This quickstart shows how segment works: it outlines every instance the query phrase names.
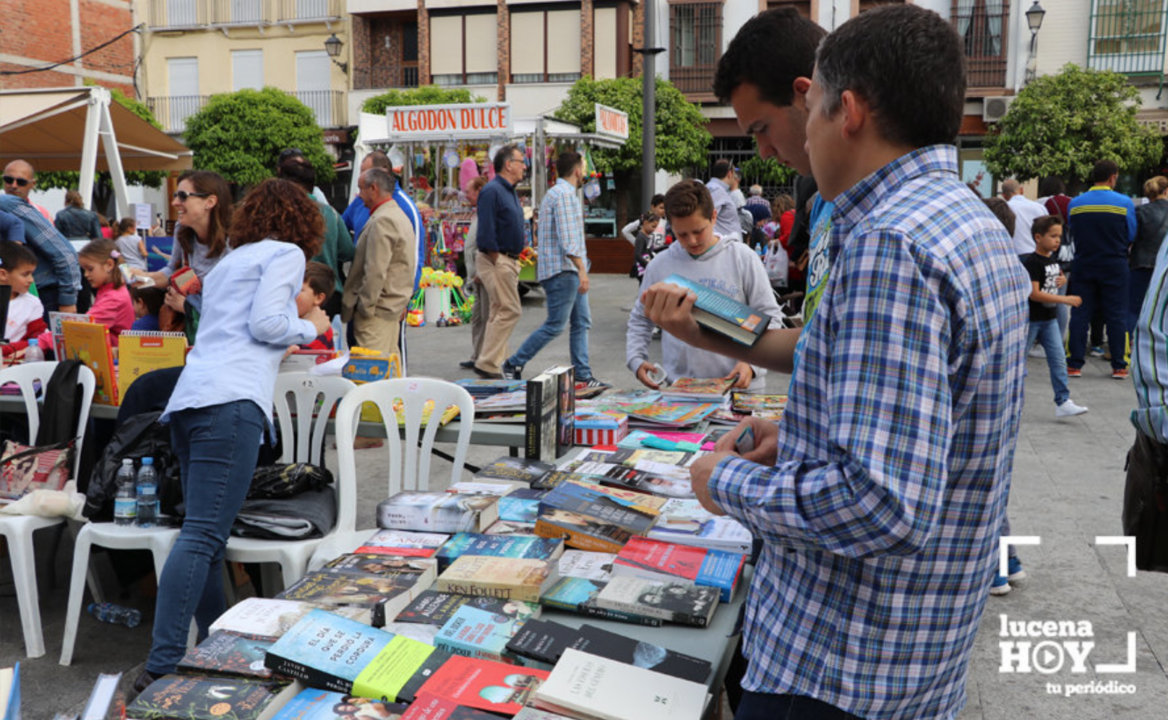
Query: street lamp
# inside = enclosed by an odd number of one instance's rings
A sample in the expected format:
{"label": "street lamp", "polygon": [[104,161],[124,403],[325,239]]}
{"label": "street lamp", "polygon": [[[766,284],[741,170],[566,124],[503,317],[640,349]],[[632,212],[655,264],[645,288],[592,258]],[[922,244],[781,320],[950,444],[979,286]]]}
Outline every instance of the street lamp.
{"label": "street lamp", "polygon": [[348,63],[339,61],[336,58],[340,56],[343,46],[343,42],[333,33],[324,43],[326,52],[334,64],[338,65],[344,73],[348,74]]}
{"label": "street lamp", "polygon": [[1041,27],[1044,17],[1046,13],[1037,0],[1032,5],[1025,13],[1028,26],[1031,32],[1031,38],[1029,58],[1026,71],[1026,84],[1032,81],[1036,78],[1037,60],[1036,54],[1037,48],[1037,35]]}

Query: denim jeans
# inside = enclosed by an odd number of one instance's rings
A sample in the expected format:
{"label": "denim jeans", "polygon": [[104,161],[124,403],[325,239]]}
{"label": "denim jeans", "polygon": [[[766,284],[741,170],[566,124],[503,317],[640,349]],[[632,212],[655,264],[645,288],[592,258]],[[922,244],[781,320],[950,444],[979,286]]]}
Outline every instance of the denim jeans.
{"label": "denim jeans", "polygon": [[786,694],[770,694],[745,691],[734,715],[735,720],[859,720],[859,717],[819,700],[805,696]]}
{"label": "denim jeans", "polygon": [[590,380],[593,376],[589,363],[588,348],[588,335],[591,325],[591,317],[587,293],[579,293],[580,277],[575,271],[565,271],[541,281],[547,300],[547,317],[543,324],[532,333],[508,362],[513,366],[521,368],[549,343],[563,332],[566,325],[571,324],[569,343],[571,361],[575,369],[576,380]]}
{"label": "denim jeans", "polygon": [[1065,351],[1060,333],[1057,319],[1042,321],[1030,321],[1028,337],[1026,348],[1032,347],[1036,339],[1042,346],[1045,352],[1054,394],[1054,400],[1057,407],[1070,398],[1067,375],[1067,364]]}
{"label": "denim jeans", "polygon": [[182,410],[170,417],[172,447],[179,461],[186,514],[178,539],[167,560],[159,582],[153,633],[153,644],[145,668],[153,674],[172,673],[185,652],[187,635],[192,617],[197,621],[200,639],[206,636],[209,625],[225,610],[222,562],[229,532],[249,490],[267,418],[253,401],[241,400],[208,407]]}

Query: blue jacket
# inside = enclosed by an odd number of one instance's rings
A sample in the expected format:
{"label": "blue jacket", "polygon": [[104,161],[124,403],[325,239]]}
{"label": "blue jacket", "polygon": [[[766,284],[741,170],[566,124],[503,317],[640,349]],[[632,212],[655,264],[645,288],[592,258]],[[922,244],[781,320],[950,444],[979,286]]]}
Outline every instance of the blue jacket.
{"label": "blue jacket", "polygon": [[525,246],[525,232],[523,211],[513,186],[498,175],[481,190],[477,206],[478,225],[476,238],[478,250],[485,253],[496,252],[513,255],[517,255],[522,252]]}
{"label": "blue jacket", "polygon": [[[400,183],[396,183],[393,195],[394,200],[404,212],[409,220],[417,238],[418,254],[414,284],[415,290],[419,283],[422,269],[425,264],[426,249],[425,234],[422,228],[421,216],[414,201],[403,189]],[[360,197],[355,197],[342,215],[342,220],[352,233],[354,246],[359,241],[359,237],[371,214]]]}
{"label": "blue jacket", "polygon": [[1136,239],[1137,221],[1134,203],[1130,198],[1104,186],[1095,186],[1071,201],[1069,205],[1070,226],[1075,240],[1075,255],[1071,272],[1084,271],[1088,272],[1101,265],[1110,267],[1117,264],[1127,265],[1128,247]]}

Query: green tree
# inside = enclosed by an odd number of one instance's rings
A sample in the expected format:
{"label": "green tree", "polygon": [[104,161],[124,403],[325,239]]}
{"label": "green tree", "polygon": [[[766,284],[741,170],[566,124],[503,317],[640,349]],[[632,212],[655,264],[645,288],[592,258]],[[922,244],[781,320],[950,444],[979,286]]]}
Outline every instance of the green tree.
{"label": "green tree", "polygon": [[333,161],[325,150],[321,127],[317,124],[313,111],[293,96],[276,88],[266,87],[261,90],[248,89],[212,96],[204,107],[187,119],[184,142],[194,153],[193,163],[195,168],[217,172],[227,180],[241,186],[253,186],[274,175],[279,152],[288,147],[298,147],[315,169],[318,183],[327,183],[335,177]]}
{"label": "green tree", "polygon": [[382,94],[371,97],[365,100],[362,106],[363,112],[381,115],[389,107],[443,104],[463,104],[475,102],[486,102],[485,98],[472,95],[469,90],[446,88],[431,85],[405,90],[390,90]]}
{"label": "green tree", "polygon": [[[37,174],[37,189],[77,189],[80,185],[80,171],[51,171]],[[113,199],[114,189],[109,171],[96,172],[91,207],[98,212],[107,212]],[[115,101],[158,129],[162,128],[147,105],[126,95],[116,88],[110,88],[111,96]],[[162,171],[133,171],[124,173],[127,185],[157,188],[162,186],[167,177],[167,173]]]}
{"label": "green tree", "polygon": [[[623,147],[614,150],[596,149],[591,153],[599,172],[614,174],[618,190],[617,218],[623,223],[628,216],[625,187],[640,171],[642,163],[642,82],[640,78],[623,78],[598,80],[586,76],[575,82],[562,105],[554,114],[556,118],[579,125],[584,133],[595,132],[595,104],[599,103],[629,113],[629,137]],[[656,166],[659,171],[682,172],[696,165],[704,165],[712,138],[706,127],[706,120],[697,106],[689,102],[681,92],[667,80],[658,78],[656,82]]]}
{"label": "green tree", "polygon": [[1086,179],[1096,160],[1111,159],[1128,172],[1136,172],[1153,165],[1160,159],[1163,149],[1161,138],[1152,130],[1137,123],[1136,114],[1140,106],[1139,92],[1124,75],[1110,71],[1090,70],[1069,63],[1057,74],[1037,78],[1017,95],[1003,120],[994,127],[995,132],[986,138],[985,157],[987,168],[998,177],[1014,177],[1023,181],[1038,177],[1059,176],[1071,183]]}
{"label": "green tree", "polygon": [[757,154],[757,142],[754,143],[755,155],[738,165],[744,179],[744,184],[748,181],[771,186],[788,186],[793,184],[798,173],[792,168],[778,162],[772,158],[763,158]]}

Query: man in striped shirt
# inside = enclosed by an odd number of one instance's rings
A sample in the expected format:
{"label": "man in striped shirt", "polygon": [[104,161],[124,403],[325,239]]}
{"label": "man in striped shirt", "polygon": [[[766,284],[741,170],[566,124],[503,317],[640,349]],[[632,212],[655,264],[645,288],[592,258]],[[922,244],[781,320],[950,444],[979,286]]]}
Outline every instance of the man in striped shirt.
{"label": "man in striped shirt", "polygon": [[[954,143],[963,115],[965,64],[961,39],[944,19],[915,5],[876,8],[847,22],[822,42],[808,99],[807,149],[822,197],[835,203],[827,243],[833,272],[808,327],[780,426],[753,423],[758,448],[745,459],[725,450],[703,457],[692,466],[693,489],[707,509],[735,517],[765,542],[748,597],[744,646],[749,665],[737,718],[954,718],[964,704],[967,664],[994,572],[1022,403],[1029,281],[1002,226],[960,180]],[[664,283],[646,292],[648,317],[690,344],[774,367],[783,336],[769,332],[750,350],[701,332],[691,316],[695,297]]]}

